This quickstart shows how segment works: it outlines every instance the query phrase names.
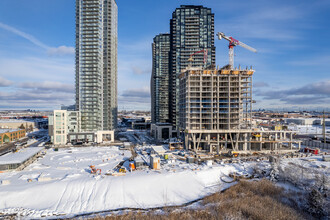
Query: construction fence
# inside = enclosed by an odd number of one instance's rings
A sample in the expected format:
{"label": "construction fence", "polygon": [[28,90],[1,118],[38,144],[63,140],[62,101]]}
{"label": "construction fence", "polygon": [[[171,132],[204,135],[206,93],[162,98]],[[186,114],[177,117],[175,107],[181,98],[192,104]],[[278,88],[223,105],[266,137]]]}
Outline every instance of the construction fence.
{"label": "construction fence", "polygon": [[323,149],[330,149],[330,144],[317,141],[310,140],[306,140],[302,142],[302,144],[308,147],[313,147]]}

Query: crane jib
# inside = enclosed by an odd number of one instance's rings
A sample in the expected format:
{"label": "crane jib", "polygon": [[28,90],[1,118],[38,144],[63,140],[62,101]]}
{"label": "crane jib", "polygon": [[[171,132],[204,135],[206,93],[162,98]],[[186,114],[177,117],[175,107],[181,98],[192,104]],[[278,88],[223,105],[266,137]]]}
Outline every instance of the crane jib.
{"label": "crane jib", "polygon": [[239,45],[239,41],[233,38],[234,37],[229,37],[231,41],[230,42],[236,45]]}

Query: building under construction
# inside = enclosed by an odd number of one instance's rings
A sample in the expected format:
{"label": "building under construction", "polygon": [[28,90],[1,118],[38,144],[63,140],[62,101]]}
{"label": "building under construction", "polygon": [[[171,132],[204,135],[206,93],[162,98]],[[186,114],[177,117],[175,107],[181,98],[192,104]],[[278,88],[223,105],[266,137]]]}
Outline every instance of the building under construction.
{"label": "building under construction", "polygon": [[282,149],[292,150],[292,133],[280,131],[260,131],[252,128],[252,78],[254,71],[252,68],[243,70],[239,69],[233,69],[229,65],[219,69],[212,68],[208,69],[189,67],[179,75],[179,113],[179,125],[180,131],[184,132],[185,140],[185,148],[199,152],[217,152],[225,150],[246,151],[254,151],[267,150],[272,151]]}

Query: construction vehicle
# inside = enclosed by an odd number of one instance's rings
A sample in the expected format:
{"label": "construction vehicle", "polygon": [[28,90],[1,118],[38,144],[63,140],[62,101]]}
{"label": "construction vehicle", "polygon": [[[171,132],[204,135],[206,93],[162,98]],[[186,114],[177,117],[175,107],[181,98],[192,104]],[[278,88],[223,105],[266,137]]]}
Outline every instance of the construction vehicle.
{"label": "construction vehicle", "polygon": [[311,153],[317,155],[319,153],[319,149],[315,149],[309,148],[305,147],[307,148],[304,148],[304,152],[307,153]]}
{"label": "construction vehicle", "polygon": [[228,41],[229,41],[229,64],[232,71],[234,68],[234,47],[236,46],[240,46],[251,51],[256,53],[257,51],[257,50],[237,40],[230,36],[226,36],[224,33],[220,32],[218,32],[217,35],[219,40],[223,39],[222,38]]}
{"label": "construction vehicle", "polygon": [[90,165],[89,167],[91,168],[91,174],[97,174],[101,175],[101,169],[96,169],[94,165]]}
{"label": "construction vehicle", "polygon": [[259,133],[252,133],[252,136],[257,137],[261,137],[261,134]]}
{"label": "construction vehicle", "polygon": [[119,170],[119,173],[126,173],[127,172],[125,167],[121,167]]}
{"label": "construction vehicle", "polygon": [[237,158],[239,155],[239,154],[240,153],[236,152],[230,150],[228,153],[228,156],[231,157]]}

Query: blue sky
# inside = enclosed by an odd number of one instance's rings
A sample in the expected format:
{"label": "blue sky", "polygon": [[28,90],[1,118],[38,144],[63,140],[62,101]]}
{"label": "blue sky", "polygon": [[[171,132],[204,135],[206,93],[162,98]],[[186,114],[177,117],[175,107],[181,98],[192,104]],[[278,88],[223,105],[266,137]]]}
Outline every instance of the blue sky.
{"label": "blue sky", "polygon": [[[119,109],[150,109],[150,102],[151,46],[153,37],[158,34],[169,32],[169,21],[174,10],[182,4],[195,4],[210,7],[215,14],[215,32],[223,32],[257,49],[257,55],[239,47],[235,47],[235,65],[253,66],[256,71],[254,78],[254,98],[257,102],[254,108],[301,109],[321,109],[330,107],[330,12],[330,0],[292,0],[288,1],[280,0],[269,1],[261,0],[237,0],[230,1],[206,0],[117,0],[118,8],[118,94]],[[74,104],[74,96],[75,0],[0,0],[0,109],[57,109],[63,104]],[[226,41],[215,40],[217,65],[222,66],[228,64],[228,45]]]}

